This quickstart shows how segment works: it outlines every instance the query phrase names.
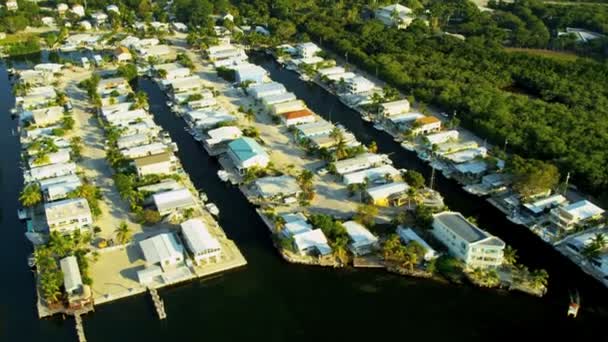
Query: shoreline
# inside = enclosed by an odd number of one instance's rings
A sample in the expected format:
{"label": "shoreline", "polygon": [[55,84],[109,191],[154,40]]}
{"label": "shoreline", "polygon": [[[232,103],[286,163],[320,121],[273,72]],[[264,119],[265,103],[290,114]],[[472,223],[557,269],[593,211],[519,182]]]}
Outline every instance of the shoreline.
{"label": "shoreline", "polygon": [[[604,279],[597,271],[590,267],[588,262],[584,262],[581,257],[567,250],[559,245],[566,239],[571,238],[584,232],[572,234],[556,242],[552,242],[544,239],[540,231],[533,230],[535,224],[529,225],[519,221],[511,215],[511,213],[497,202],[492,193],[479,193],[466,189],[473,183],[467,183],[456,177],[451,176],[443,170],[442,175],[448,179],[452,179],[458,183],[464,191],[479,198],[485,198],[487,202],[505,214],[505,218],[517,225],[522,226],[532,233],[537,237],[570,260],[574,264],[587,274],[591,276],[606,287],[608,287],[608,280]],[[329,94],[336,97],[347,107],[360,114],[361,120],[373,124],[373,128],[378,130],[377,125],[382,127],[382,131],[391,136],[395,142],[401,143],[404,140],[382,121],[384,120],[379,120],[373,115],[355,105],[351,105],[342,99],[340,95],[320,80],[317,76],[311,77],[306,76],[306,79],[299,78],[304,82],[313,83],[318,86]],[[420,152],[424,151],[418,143],[410,143],[407,149],[404,142],[399,145],[406,150],[416,153],[418,159],[426,163],[432,168],[438,171],[442,171],[442,169],[437,167],[428,159],[420,158]],[[288,62],[282,61],[267,49],[259,49],[255,52],[269,54],[280,66],[301,76],[305,75],[299,69],[286,67]],[[466,132],[467,136],[474,137],[474,141],[483,141],[471,132],[461,127],[457,127],[456,130]],[[368,73],[362,71],[356,66],[349,64],[349,68],[354,72],[368,76]],[[432,115],[441,119],[434,112]],[[402,93],[400,97],[404,97]]]}
{"label": "shoreline", "polygon": [[[373,266],[352,266],[340,264],[336,260],[328,261],[324,259],[307,256],[300,256],[285,250],[278,245],[277,240],[278,235],[274,232],[273,225],[258,206],[255,210],[269,230],[274,246],[281,257],[284,261],[294,264],[299,264],[313,266],[340,268],[346,267],[361,268],[368,268],[372,267],[385,269],[388,272],[414,278],[440,279],[450,283],[454,282],[440,276],[433,275],[423,271],[410,271],[401,267],[388,265],[383,261]],[[244,185],[240,183],[236,185],[241,193],[251,205],[256,206],[252,201]],[[218,84],[215,82],[225,83],[225,81],[219,78],[214,82],[207,79],[204,80],[211,83],[214,90],[218,90]],[[219,160],[223,159],[217,155],[211,155],[202,142],[198,141],[202,148],[209,155]],[[169,108],[174,115],[181,117],[173,108]],[[238,124],[243,124],[242,119],[237,118]],[[526,291],[520,291],[533,295],[532,291]],[[240,98],[245,97],[243,93],[239,93]],[[159,81],[153,78],[158,87]],[[481,285],[470,282],[477,287]],[[226,166],[222,163],[220,163],[225,170]],[[258,115],[261,115],[257,108]],[[321,86],[315,80],[314,82]],[[201,58],[199,55],[195,57]],[[323,88],[327,91],[330,90]],[[299,148],[297,145],[295,148]],[[497,288],[495,285],[493,288]]]}

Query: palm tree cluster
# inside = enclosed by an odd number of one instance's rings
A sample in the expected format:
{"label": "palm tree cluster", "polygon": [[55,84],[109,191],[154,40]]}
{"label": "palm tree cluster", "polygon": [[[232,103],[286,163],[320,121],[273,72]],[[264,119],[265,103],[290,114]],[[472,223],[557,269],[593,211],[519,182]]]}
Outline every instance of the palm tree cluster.
{"label": "palm tree cluster", "polygon": [[303,170],[296,176],[296,180],[302,191],[301,198],[301,202],[305,203],[309,203],[313,198],[314,200],[315,192],[313,180],[314,176],[312,172],[308,170]]}
{"label": "palm tree cluster", "polygon": [[476,268],[468,272],[469,276],[473,279],[473,281],[483,286],[492,287],[497,286],[500,282],[500,277],[495,269],[488,269]]}
{"label": "palm tree cluster", "polygon": [[581,252],[581,254],[591,261],[599,257],[600,254],[603,249],[606,248],[607,244],[608,243],[606,239],[605,234],[601,233],[597,233],[586,246],[585,246]]}
{"label": "palm tree cluster", "polygon": [[356,221],[366,226],[373,226],[375,223],[375,219],[378,214],[378,208],[374,205],[368,204],[358,205],[357,211],[354,217],[355,221]]}
{"label": "palm tree cluster", "polygon": [[36,248],[34,255],[39,273],[39,288],[42,296],[48,304],[56,303],[61,300],[61,287],[63,284],[63,275],[58,265],[58,260],[71,255],[76,256],[82,277],[84,283],[90,285],[92,281],[88,274],[88,261],[86,256],[92,237],[90,233],[83,234],[78,230],[71,235],[62,235],[56,232],[51,233],[47,244]]}
{"label": "palm tree cluster", "polygon": [[403,268],[407,268],[411,272],[413,272],[415,267],[417,266],[424,255],[425,251],[424,247],[415,241],[411,241],[406,245],[402,244],[398,235],[396,234],[392,234],[387,238],[383,244],[382,249],[383,256],[385,261],[393,263]]}
{"label": "palm tree cluster", "polygon": [[334,157],[338,160],[345,159],[348,155],[348,149],[343,132],[340,128],[336,127],[330,132],[330,137],[335,140],[334,151]]}

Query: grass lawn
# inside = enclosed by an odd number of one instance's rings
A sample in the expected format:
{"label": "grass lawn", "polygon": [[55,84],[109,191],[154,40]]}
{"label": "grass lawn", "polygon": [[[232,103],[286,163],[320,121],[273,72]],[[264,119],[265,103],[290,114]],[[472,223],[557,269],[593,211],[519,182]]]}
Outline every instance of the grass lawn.
{"label": "grass lawn", "polygon": [[568,52],[556,51],[541,49],[516,48],[505,48],[506,51],[511,52],[525,53],[531,55],[541,56],[543,57],[552,58],[558,60],[570,62],[575,61],[579,58],[581,58],[574,53]]}
{"label": "grass lawn", "polygon": [[0,45],[9,45],[21,42],[27,41],[30,37],[34,36],[38,36],[38,34],[34,33],[16,33],[14,34],[7,34],[5,38],[0,40]]}

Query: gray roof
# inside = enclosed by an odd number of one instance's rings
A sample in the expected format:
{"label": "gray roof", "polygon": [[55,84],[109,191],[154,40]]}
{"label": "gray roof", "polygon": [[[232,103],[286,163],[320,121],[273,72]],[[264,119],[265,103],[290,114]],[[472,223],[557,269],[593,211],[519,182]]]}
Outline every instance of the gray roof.
{"label": "gray roof", "polygon": [[439,221],[463,239],[471,243],[484,239],[491,236],[485,232],[474,225],[465,219],[460,213],[445,212],[435,215],[435,219]]}

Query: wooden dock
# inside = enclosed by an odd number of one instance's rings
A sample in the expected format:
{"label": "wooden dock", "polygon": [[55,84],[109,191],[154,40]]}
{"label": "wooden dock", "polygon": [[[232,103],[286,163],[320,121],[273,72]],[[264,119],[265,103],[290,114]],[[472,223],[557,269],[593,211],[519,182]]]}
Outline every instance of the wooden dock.
{"label": "wooden dock", "polygon": [[157,290],[154,288],[148,288],[158,315],[161,320],[166,318],[167,317],[164,306],[164,303],[158,294]]}
{"label": "wooden dock", "polygon": [[86,342],[86,337],[84,331],[83,322],[79,312],[74,312],[74,317],[76,325],[76,331],[78,338],[79,342]]}

